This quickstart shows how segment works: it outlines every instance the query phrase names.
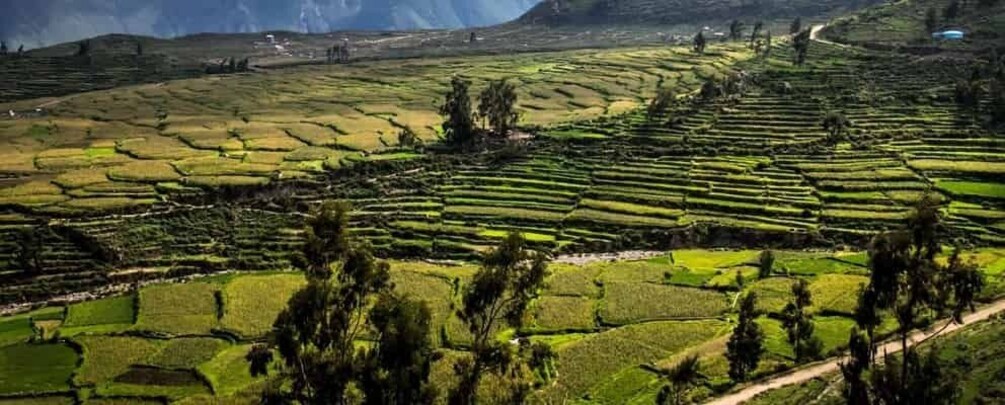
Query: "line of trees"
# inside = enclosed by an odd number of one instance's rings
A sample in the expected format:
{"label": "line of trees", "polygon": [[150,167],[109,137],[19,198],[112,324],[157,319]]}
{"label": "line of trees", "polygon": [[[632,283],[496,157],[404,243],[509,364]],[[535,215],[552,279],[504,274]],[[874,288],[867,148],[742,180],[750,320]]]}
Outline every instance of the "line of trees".
{"label": "line of trees", "polygon": [[250,62],[248,57],[240,60],[231,57],[222,59],[218,64],[210,64],[205,67],[205,74],[225,74],[245,72],[250,71]]}
{"label": "line of trees", "polygon": [[[431,364],[442,356],[434,348],[431,331],[432,314],[425,302],[395,292],[388,263],[375,259],[368,244],[348,237],[350,204],[343,202],[325,202],[310,213],[305,229],[305,243],[296,265],[306,273],[308,285],[294,295],[276,320],[268,342],[256,345],[245,355],[253,376],[271,376],[261,398],[264,404],[432,404],[441,396],[440,389],[429,380]],[[499,246],[486,254],[483,266],[463,292],[462,307],[456,312],[472,335],[470,355],[455,362],[454,370],[459,382],[447,395],[449,404],[467,405],[477,403],[481,394],[478,387],[486,375],[492,375],[507,388],[502,398],[491,398],[489,402],[523,403],[532,390],[553,376],[555,353],[547,346],[521,340],[519,345],[499,341],[495,334],[508,327],[519,327],[528,308],[547,276],[548,256],[531,250],[520,233],[511,233]],[[358,343],[365,337],[373,343],[363,348]]]}

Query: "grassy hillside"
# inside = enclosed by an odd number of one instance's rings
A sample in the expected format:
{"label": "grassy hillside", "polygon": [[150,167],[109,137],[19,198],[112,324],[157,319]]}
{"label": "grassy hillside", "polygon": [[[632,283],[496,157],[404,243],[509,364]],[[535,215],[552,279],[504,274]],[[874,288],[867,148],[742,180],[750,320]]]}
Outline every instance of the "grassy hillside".
{"label": "grassy hillside", "polygon": [[720,22],[735,19],[758,19],[767,20],[790,19],[798,16],[805,17],[821,17],[861,7],[875,2],[867,0],[763,0],[759,1],[741,0],[557,0],[542,2],[520,19],[525,22],[540,22],[554,24],[655,24],[664,25],[681,24],[694,25],[706,22]]}
{"label": "grassy hillside", "polygon": [[[960,8],[957,17],[947,18],[946,12],[952,0],[902,0],[870,8],[850,16],[838,19],[823,32],[826,37],[836,41],[855,44],[865,44],[927,48],[941,47],[948,50],[981,49],[988,47],[1005,48],[1005,1],[962,1],[958,3]],[[963,42],[933,41],[925,23],[929,10],[936,10],[936,29],[959,29],[965,32],[966,38]]]}

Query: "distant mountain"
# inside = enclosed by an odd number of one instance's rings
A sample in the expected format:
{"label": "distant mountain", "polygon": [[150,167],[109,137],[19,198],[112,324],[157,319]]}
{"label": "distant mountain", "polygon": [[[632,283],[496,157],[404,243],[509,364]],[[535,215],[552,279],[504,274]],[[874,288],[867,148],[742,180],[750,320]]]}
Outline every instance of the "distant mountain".
{"label": "distant mountain", "polygon": [[3,0],[0,5],[0,37],[15,47],[22,43],[33,48],[111,33],[123,33],[164,37],[172,37],[205,32],[232,33],[282,30],[302,32],[327,32],[337,30],[392,30],[465,27],[497,24],[517,18],[540,0],[143,0]]}
{"label": "distant mountain", "polygon": [[859,8],[879,2],[883,0],[544,0],[521,18],[522,21],[557,25],[570,24],[691,24],[699,22],[726,21],[733,19],[755,18],[767,20],[786,19],[796,17],[814,17],[832,14],[836,12]]}

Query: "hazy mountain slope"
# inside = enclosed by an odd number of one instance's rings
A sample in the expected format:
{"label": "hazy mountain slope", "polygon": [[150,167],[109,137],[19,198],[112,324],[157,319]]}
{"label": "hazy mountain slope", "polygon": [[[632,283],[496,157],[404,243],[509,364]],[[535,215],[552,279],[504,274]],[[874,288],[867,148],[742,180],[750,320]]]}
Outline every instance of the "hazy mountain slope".
{"label": "hazy mountain slope", "polygon": [[722,21],[737,18],[759,18],[770,20],[800,16],[820,16],[845,10],[854,9],[875,3],[879,0],[546,0],[523,16],[522,20],[527,22],[559,24],[686,24],[701,21]]}
{"label": "hazy mountain slope", "polygon": [[304,32],[323,32],[352,29],[377,29],[453,28],[497,24],[517,18],[535,4],[537,0],[237,0],[152,0],[148,1],[122,0],[7,0],[0,11],[0,37],[15,45],[23,43],[31,48],[110,33],[124,33],[168,37],[205,32],[249,32],[269,30],[284,30]]}

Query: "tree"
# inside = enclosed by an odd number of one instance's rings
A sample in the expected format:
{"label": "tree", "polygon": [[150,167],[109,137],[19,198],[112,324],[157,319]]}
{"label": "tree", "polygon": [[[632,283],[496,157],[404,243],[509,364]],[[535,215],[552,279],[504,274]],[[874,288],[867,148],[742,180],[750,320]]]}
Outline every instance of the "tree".
{"label": "tree", "polygon": [[795,64],[800,66],[804,64],[805,62],[811,40],[810,30],[808,29],[802,31],[795,35],[793,39],[792,45],[796,54],[794,62]]}
{"label": "tree", "polygon": [[91,44],[89,40],[86,40],[78,42],[78,49],[76,55],[79,56],[89,56],[91,51]]}
{"label": "tree", "polygon": [[5,41],[0,41],[0,56],[6,56],[8,53],[8,47]]}
{"label": "tree", "polygon": [[729,29],[730,33],[729,34],[730,39],[736,41],[740,40],[743,36],[743,32],[745,28],[743,23],[738,20],[733,20],[730,24]]}
{"label": "tree", "polygon": [[699,359],[696,355],[689,355],[676,365],[667,371],[665,375],[670,384],[664,386],[659,393],[656,401],[658,405],[679,405],[685,403],[685,399],[689,389],[705,378],[702,374]]}
{"label": "tree", "polygon": [[878,295],[871,285],[865,286],[859,294],[858,301],[853,317],[856,323],[857,328],[865,332],[870,348],[869,362],[873,362],[876,350],[875,345],[875,332],[882,322],[878,306],[879,302]]}
{"label": "tree", "polygon": [[302,249],[302,258],[305,262],[299,264],[309,279],[326,280],[332,276],[334,265],[345,257],[350,248],[348,216],[351,209],[350,203],[343,201],[326,201],[311,211],[307,220],[304,233],[305,243]]}
{"label": "tree", "polygon": [[474,43],[478,41],[478,38],[476,32],[472,31],[469,36],[469,43]]}
{"label": "tree", "polygon": [[398,134],[398,142],[400,146],[405,147],[412,148],[421,147],[423,143],[422,139],[418,137],[418,136],[410,127],[405,127],[400,130]]}
{"label": "tree", "polygon": [[24,272],[31,274],[39,274],[44,270],[43,257],[43,240],[45,233],[45,228],[38,226],[39,227],[26,228],[19,230],[17,249],[15,253],[15,261]]}
{"label": "tree", "polygon": [[[913,350],[903,354],[903,361],[896,356],[886,356],[884,366],[872,372],[870,381],[872,397],[875,403],[895,405],[932,404],[950,404],[957,403],[959,391],[958,386],[959,378],[952,373],[951,369],[946,368],[938,356],[938,347],[930,348],[927,355],[922,355]],[[898,368],[905,372],[897,373]]]}
{"label": "tree", "polygon": [[669,111],[669,110],[677,100],[676,94],[672,89],[665,87],[661,87],[657,89],[657,94],[650,102],[646,110],[648,120],[652,121]]}
{"label": "tree", "polygon": [[930,37],[932,33],[936,32],[938,28],[939,24],[938,17],[938,13],[934,7],[929,7],[926,13],[925,26],[926,33],[924,33],[926,37]]}
{"label": "tree", "polygon": [[468,91],[470,83],[462,79],[458,76],[454,76],[451,81],[451,90],[447,93],[445,102],[440,108],[440,113],[446,120],[442,125],[447,143],[454,146],[468,146],[476,141],[476,137],[470,97]]}
{"label": "tree", "polygon": [[813,304],[808,282],[800,278],[792,287],[793,300],[787,304],[782,313],[783,325],[787,332],[788,340],[793,347],[797,362],[802,362],[818,358],[822,350],[822,342],[814,334],[814,326],[812,317],[806,310]]}
{"label": "tree", "polygon": [[770,30],[766,32],[763,49],[762,56],[766,58],[770,57],[772,46],[772,36]]}
{"label": "tree", "polygon": [[[420,399],[429,397],[433,392],[428,389],[429,335],[429,309],[415,302],[391,295],[389,265],[375,260],[368,245],[349,240],[347,222],[349,204],[341,202],[326,202],[313,211],[305,226],[306,242],[298,264],[308,276],[308,285],[293,295],[274,323],[269,345],[255,345],[246,357],[255,376],[268,374],[273,348],[281,360],[277,384],[263,395],[263,402],[297,402],[307,404],[345,404],[348,398],[348,388],[353,385],[364,387],[365,403],[395,403],[394,398]],[[375,348],[356,350],[356,344],[366,331],[371,329],[377,338]],[[373,389],[375,382],[383,388]]]}
{"label": "tree", "polygon": [[548,264],[546,255],[529,249],[523,235],[513,231],[500,244],[485,255],[482,267],[475,275],[463,294],[463,306],[457,315],[467,326],[472,336],[471,357],[460,362],[454,368],[460,380],[457,387],[450,394],[450,404],[468,405],[476,403],[479,383],[486,372],[501,374],[520,365],[515,364],[511,348],[495,339],[495,333],[502,327],[518,327],[522,325],[524,315],[530,302],[536,297],[547,275]]}
{"label": "tree", "polygon": [[943,17],[946,23],[952,22],[958,18],[961,10],[961,5],[959,0],[951,0],[943,12]]}
{"label": "tree", "polygon": [[514,85],[505,79],[495,81],[491,81],[486,89],[481,93],[478,109],[478,114],[485,120],[486,118],[493,133],[500,137],[506,137],[511,129],[515,127],[519,117],[515,109],[515,105],[517,101],[517,96]]}
{"label": "tree", "polygon": [[754,26],[750,38],[750,47],[753,48],[755,47],[755,43],[758,39],[763,28],[764,24],[762,21],[757,21]]}
{"label": "tree", "polygon": [[705,50],[707,43],[707,41],[702,31],[698,31],[700,32],[695,35],[693,42],[693,51],[701,55],[705,54]]}
{"label": "tree", "polygon": [[849,127],[851,127],[851,123],[844,114],[837,112],[829,112],[822,121],[822,127],[828,134],[827,141],[829,145],[834,145],[846,139],[847,137]]}
{"label": "tree", "polygon": [[377,339],[376,346],[365,354],[360,387],[365,395],[365,403],[374,405],[393,404],[432,404],[437,396],[436,388],[429,382],[433,352],[433,344],[430,332],[432,321],[431,311],[424,302],[393,294],[383,294],[369,314],[369,321],[375,328]]}
{"label": "tree", "polygon": [[302,403],[325,403],[340,404],[345,402],[348,388],[357,378],[358,366],[355,344],[367,327],[364,311],[371,304],[373,296],[386,290],[389,286],[388,264],[376,262],[369,250],[364,245],[351,248],[345,253],[344,262],[333,279],[312,279],[304,289],[296,293],[290,300],[286,309],[281,312],[274,325],[274,340],[285,369],[284,376],[291,382],[290,395],[293,399]]}
{"label": "tree", "polygon": [[744,296],[740,304],[739,319],[727,344],[727,351],[726,356],[729,362],[729,377],[738,382],[745,381],[750,373],[757,369],[760,359],[764,352],[764,334],[756,320],[759,315],[756,305],[757,296],[753,291]]}
{"label": "tree", "polygon": [[803,30],[802,25],[801,19],[802,18],[798,17],[794,19],[790,25],[790,29],[789,31],[790,35],[795,35],[799,33]]}
{"label": "tree", "polygon": [[845,383],[842,393],[848,404],[869,404],[869,389],[868,384],[864,379],[864,372],[870,368],[872,356],[872,347],[871,338],[867,337],[856,327],[852,329],[849,339],[849,355],[847,360],[839,364]]}
{"label": "tree", "polygon": [[[875,309],[892,311],[898,323],[897,333],[905,356],[909,356],[913,348],[908,346],[908,334],[919,326],[919,317],[928,310],[950,313],[954,322],[962,322],[962,314],[968,310],[973,310],[975,298],[983,288],[984,282],[975,264],[961,261],[958,249],[945,265],[936,262],[936,256],[941,250],[941,217],[938,200],[931,192],[926,192],[916,204],[903,229],[878,235],[871,243],[869,264],[872,271],[868,288],[874,292]],[[901,365],[900,381],[908,381],[912,361],[903,361]]]}
{"label": "tree", "polygon": [[1005,78],[1000,77],[1000,75],[991,81],[990,90],[990,94],[991,98],[989,106],[992,125],[998,125],[1005,124]]}
{"label": "tree", "polygon": [[964,110],[976,115],[979,109],[982,90],[980,82],[980,71],[975,69],[968,80],[957,80],[955,87],[954,98],[957,104]]}
{"label": "tree", "polygon": [[775,257],[774,253],[770,250],[766,250],[761,252],[758,262],[759,278],[763,279],[769,277],[773,270],[773,266],[775,261]]}
{"label": "tree", "polygon": [[143,45],[141,42],[136,42],[136,56],[143,56],[144,52]]}

